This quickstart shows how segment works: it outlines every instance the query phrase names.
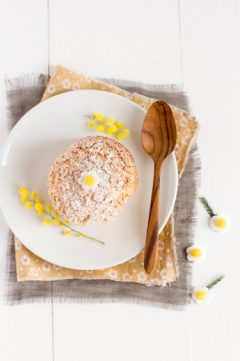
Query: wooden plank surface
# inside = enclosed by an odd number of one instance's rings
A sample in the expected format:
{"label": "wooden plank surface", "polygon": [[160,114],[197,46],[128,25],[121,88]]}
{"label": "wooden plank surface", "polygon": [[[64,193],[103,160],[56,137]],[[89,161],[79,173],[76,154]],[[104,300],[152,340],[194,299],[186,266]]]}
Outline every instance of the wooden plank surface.
{"label": "wooden plank surface", "polygon": [[137,361],[144,360],[153,361],[161,359],[165,360],[180,360],[189,361],[189,338],[188,331],[187,316],[185,312],[169,311],[138,305],[114,304],[100,305],[54,305],[54,326],[55,352],[56,360],[61,361],[77,361],[82,358],[86,361],[92,361],[113,360],[117,361],[128,360]]}
{"label": "wooden plank surface", "polygon": [[199,2],[187,0],[181,0],[181,13],[183,76],[184,85],[190,92],[194,112],[201,120],[202,125],[199,136],[199,143],[202,161],[202,177],[201,194],[207,197],[217,212],[225,213],[231,219],[231,230],[226,234],[222,235],[216,234],[209,230],[205,213],[200,205],[198,211],[198,222],[196,240],[206,246],[207,258],[205,263],[194,267],[194,285],[200,285],[208,282],[223,272],[227,276],[214,291],[214,297],[210,305],[202,308],[194,307],[189,308],[189,323],[191,339],[192,360],[197,361],[203,360],[234,361],[240,357],[238,342],[238,326],[240,322],[239,304],[240,300],[240,286],[238,280],[240,272],[240,264],[238,258],[240,252],[239,233],[239,191],[240,173],[237,165],[240,148],[239,138],[240,124],[238,117],[238,110],[240,98],[240,44],[238,39],[240,30],[240,12],[239,1],[233,0],[227,2],[215,0],[211,1],[204,0]]}
{"label": "wooden plank surface", "polygon": [[113,77],[157,83],[162,82],[173,83],[181,83],[180,54],[178,14],[178,7],[177,0],[131,0],[126,2],[106,0],[99,1],[93,0],[84,1],[72,0],[68,1],[62,0],[50,0],[50,21],[49,25],[50,37],[50,61],[51,65],[59,63],[85,73],[92,76]]}
{"label": "wooden plank surface", "polygon": [[53,349],[52,328],[51,305],[47,304],[31,304],[33,305],[11,306],[0,306],[0,360],[7,361],[53,361]]}
{"label": "wooden plank surface", "polygon": [[[48,51],[47,0],[34,2],[30,0],[14,1],[16,0],[2,0],[0,3],[0,41],[1,47],[0,70],[0,148],[6,136],[6,104],[4,82],[5,76],[15,76],[31,72],[42,72],[46,73],[48,68]],[[53,354],[51,304],[35,304],[23,306],[10,307],[0,304],[0,360],[5,361],[43,361],[53,361]],[[2,288],[4,276],[5,245],[7,226],[1,214],[0,216],[0,239],[1,243],[0,252],[0,288]]]}

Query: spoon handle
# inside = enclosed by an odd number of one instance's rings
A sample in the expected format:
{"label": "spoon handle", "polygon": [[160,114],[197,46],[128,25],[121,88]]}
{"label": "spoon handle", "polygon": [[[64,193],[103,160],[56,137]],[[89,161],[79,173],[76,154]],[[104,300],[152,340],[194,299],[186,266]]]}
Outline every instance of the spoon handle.
{"label": "spoon handle", "polygon": [[158,238],[159,226],[160,204],[160,173],[162,162],[155,164],[154,170],[154,174],[152,194],[148,223],[146,238],[145,248],[144,261],[144,266],[146,273],[151,274],[155,269],[157,264],[158,258]]}

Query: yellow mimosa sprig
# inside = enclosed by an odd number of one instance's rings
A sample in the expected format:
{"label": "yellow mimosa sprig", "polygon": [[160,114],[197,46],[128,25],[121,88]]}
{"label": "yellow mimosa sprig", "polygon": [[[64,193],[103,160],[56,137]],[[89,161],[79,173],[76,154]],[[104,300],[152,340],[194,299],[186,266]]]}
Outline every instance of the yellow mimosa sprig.
{"label": "yellow mimosa sprig", "polygon": [[129,129],[124,128],[124,123],[120,121],[118,121],[113,118],[109,117],[105,117],[105,115],[101,113],[93,113],[95,114],[87,115],[87,117],[89,121],[87,125],[89,129],[94,129],[99,133],[105,133],[109,135],[113,135],[116,139],[121,140],[130,135],[130,133]]}
{"label": "yellow mimosa sprig", "polygon": [[40,216],[45,216],[42,223],[47,226],[52,224],[58,227],[64,227],[63,232],[63,236],[69,236],[73,234],[79,237],[84,237],[90,240],[95,241],[103,245],[106,243],[103,241],[87,235],[75,229],[71,226],[69,221],[60,219],[58,211],[54,210],[51,204],[47,204],[45,207],[42,199],[38,197],[38,193],[35,191],[29,191],[24,187],[19,188],[20,199],[21,203],[23,203],[27,209],[35,209],[36,213]]}

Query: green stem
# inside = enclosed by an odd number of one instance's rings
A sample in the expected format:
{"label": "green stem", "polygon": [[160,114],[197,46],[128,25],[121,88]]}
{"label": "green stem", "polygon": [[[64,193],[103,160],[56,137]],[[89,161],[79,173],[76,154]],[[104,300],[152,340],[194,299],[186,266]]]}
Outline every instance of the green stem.
{"label": "green stem", "polygon": [[211,218],[215,216],[217,216],[217,215],[213,210],[211,206],[209,204],[206,198],[202,196],[203,197],[199,197],[199,199],[204,208],[207,212]]}
{"label": "green stem", "polygon": [[[73,232],[77,234],[81,234],[84,237],[88,239],[93,240],[103,245],[105,245],[105,242],[97,239],[93,237],[88,236],[85,234],[74,229],[69,225],[64,222],[65,221],[59,220],[63,226],[67,228]],[[56,219],[57,218],[52,215],[52,214],[45,211],[45,213],[49,215],[52,219]]]}
{"label": "green stem", "polygon": [[[64,226],[73,232],[77,234],[81,234],[84,237],[90,240],[96,241],[97,242],[103,245],[105,245],[105,242],[103,241],[90,236],[88,236],[85,234],[74,229],[69,225],[64,222],[65,221],[60,220],[58,221],[62,223],[60,224]],[[54,220],[55,219],[57,218],[52,214],[52,213],[45,210],[43,211]],[[33,204],[34,206],[35,202],[35,201],[31,199],[29,199]]]}
{"label": "green stem", "polygon": [[214,280],[206,286],[209,290],[215,286],[217,284],[222,281],[225,276],[226,275],[222,275],[220,276]]}

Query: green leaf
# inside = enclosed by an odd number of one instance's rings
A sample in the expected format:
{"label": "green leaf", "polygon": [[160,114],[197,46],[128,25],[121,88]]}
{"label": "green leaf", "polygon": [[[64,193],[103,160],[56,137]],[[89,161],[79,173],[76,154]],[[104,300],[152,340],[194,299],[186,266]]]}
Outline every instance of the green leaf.
{"label": "green leaf", "polygon": [[199,199],[204,208],[207,212],[211,218],[217,215],[213,210],[211,206],[209,204],[206,198],[202,196],[203,197],[199,197]]}
{"label": "green leaf", "polygon": [[212,288],[221,281],[222,281],[225,276],[226,275],[222,275],[220,276],[214,280],[209,284],[206,286],[209,290],[210,289]]}

